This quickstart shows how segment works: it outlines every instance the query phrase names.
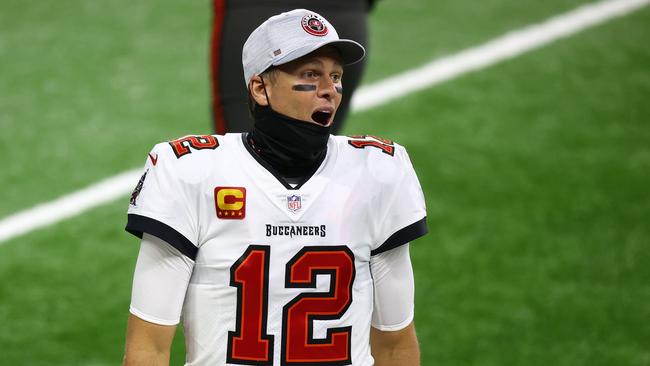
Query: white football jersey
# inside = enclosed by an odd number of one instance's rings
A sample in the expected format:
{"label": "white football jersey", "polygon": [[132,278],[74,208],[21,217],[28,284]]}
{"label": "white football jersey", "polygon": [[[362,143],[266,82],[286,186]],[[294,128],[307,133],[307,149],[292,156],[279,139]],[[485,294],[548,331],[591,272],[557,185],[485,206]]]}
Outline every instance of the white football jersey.
{"label": "white football jersey", "polygon": [[183,319],[188,365],[373,365],[368,342],[373,308],[373,288],[369,265],[371,256],[408,242],[426,233],[426,215],[423,193],[405,149],[398,144],[370,136],[330,136],[326,157],[307,181],[295,188],[280,177],[250,149],[241,133],[222,136],[190,136],[156,145],[149,154],[143,175],[132,195],[126,230],[139,236],[146,232],[164,240],[195,261],[183,308]]}

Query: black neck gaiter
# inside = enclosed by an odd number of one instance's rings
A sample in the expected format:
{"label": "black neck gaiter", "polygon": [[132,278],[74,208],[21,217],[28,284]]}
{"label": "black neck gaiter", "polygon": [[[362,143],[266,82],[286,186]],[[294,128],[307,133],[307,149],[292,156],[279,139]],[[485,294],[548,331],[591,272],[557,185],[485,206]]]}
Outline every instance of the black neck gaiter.
{"label": "black neck gaiter", "polygon": [[268,163],[282,176],[286,178],[304,177],[314,171],[322,161],[326,154],[330,128],[292,118],[273,111],[270,107],[258,107],[254,117],[255,123],[248,136],[248,142],[257,154]]}

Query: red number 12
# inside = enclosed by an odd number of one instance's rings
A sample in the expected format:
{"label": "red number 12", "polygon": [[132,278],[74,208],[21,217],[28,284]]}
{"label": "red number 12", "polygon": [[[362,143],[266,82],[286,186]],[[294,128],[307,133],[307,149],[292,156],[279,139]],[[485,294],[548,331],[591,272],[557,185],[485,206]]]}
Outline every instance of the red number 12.
{"label": "red number 12", "polygon": [[[352,302],[352,287],[355,275],[354,256],[350,249],[344,246],[315,246],[302,248],[286,265],[285,280],[285,288],[316,288],[316,278],[318,274],[326,274],[330,276],[329,292],[306,292],[300,294],[283,307],[282,346],[282,365],[351,365],[351,326],[328,329],[326,339],[313,339],[313,320],[339,319],[347,310]],[[227,362],[250,365],[273,365],[273,336],[266,333],[268,313],[268,279],[270,246],[251,245],[231,268],[231,286],[236,287],[238,296],[236,330],[228,333],[228,349]]]}

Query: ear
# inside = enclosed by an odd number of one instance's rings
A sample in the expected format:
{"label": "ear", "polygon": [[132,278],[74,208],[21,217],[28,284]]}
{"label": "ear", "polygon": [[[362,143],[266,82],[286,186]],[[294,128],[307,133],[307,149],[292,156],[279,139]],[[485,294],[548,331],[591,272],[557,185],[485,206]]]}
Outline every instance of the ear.
{"label": "ear", "polygon": [[260,75],[254,75],[249,83],[249,87],[250,93],[256,103],[261,106],[268,106],[269,104],[267,97],[267,91],[269,90],[265,91],[265,87],[266,83],[263,83]]}

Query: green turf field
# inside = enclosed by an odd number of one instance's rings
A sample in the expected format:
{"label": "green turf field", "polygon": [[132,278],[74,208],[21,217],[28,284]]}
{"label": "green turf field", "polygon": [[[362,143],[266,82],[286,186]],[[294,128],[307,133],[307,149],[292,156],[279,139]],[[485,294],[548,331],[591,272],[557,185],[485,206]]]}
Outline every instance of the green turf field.
{"label": "green turf field", "polygon": [[[345,133],[371,133],[394,139],[407,146],[427,197],[430,234],[412,245],[417,291],[416,320],[424,365],[650,365],[650,103],[650,7],[523,56],[351,117]],[[142,164],[150,147],[156,142],[189,133],[209,132],[208,73],[209,2],[95,2],[76,0],[30,2],[3,0],[0,4],[0,152],[4,166],[0,179],[0,218]],[[128,200],[93,209],[84,215],[0,244],[0,365],[118,365],[121,359],[137,240],[123,231]],[[475,2],[465,1],[381,0],[373,14],[371,52],[366,80],[371,82],[578,6],[586,1],[564,0],[528,3],[509,0]],[[182,364],[182,339],[177,339],[171,364]]]}

